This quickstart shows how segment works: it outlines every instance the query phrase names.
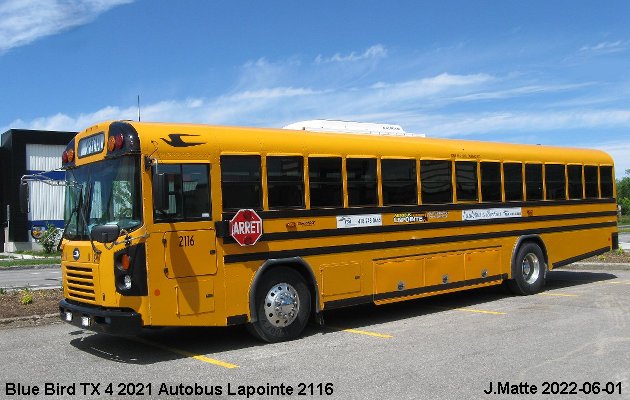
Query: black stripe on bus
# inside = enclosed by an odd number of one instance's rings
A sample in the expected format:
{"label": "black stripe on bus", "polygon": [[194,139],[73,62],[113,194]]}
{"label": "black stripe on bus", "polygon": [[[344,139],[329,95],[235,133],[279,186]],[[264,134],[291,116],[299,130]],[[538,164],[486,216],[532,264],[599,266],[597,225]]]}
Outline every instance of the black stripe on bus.
{"label": "black stripe on bus", "polygon": [[[614,198],[592,199],[554,200],[503,202],[466,203],[444,204],[431,204],[400,206],[363,207],[308,209],[256,211],[259,216],[264,219],[274,219],[329,216],[346,215],[398,213],[415,212],[419,213],[431,211],[452,211],[470,209],[505,208],[514,207],[562,206],[573,205],[602,204],[617,203]],[[237,210],[229,212],[222,213],[222,219],[228,221],[233,218]]]}
{"label": "black stripe on bus", "polygon": [[[316,230],[264,233],[258,242],[264,242],[338,236],[363,234],[386,233],[445,228],[458,228],[505,224],[510,223],[519,223],[538,222],[588,218],[597,217],[617,217],[617,211],[604,211],[600,212],[595,212],[549,215],[514,218],[506,218],[470,221],[423,222],[419,223],[401,224],[380,226],[347,228],[340,228]],[[234,239],[228,236],[224,238],[224,244],[237,243]]]}
{"label": "black stripe on bus", "polygon": [[604,247],[597,250],[586,253],[553,263],[553,267],[556,268],[562,267],[584,259],[599,255],[604,253],[610,251],[610,247]]}
{"label": "black stripe on bus", "polygon": [[413,246],[477,240],[536,234],[566,232],[578,230],[617,226],[617,222],[604,222],[598,223],[531,229],[505,231],[436,237],[417,239],[409,239],[393,241],[378,242],[331,246],[299,249],[225,255],[224,260],[225,264],[241,262],[308,256],[372,250],[388,249]]}
{"label": "black stripe on bus", "polygon": [[383,293],[379,293],[372,295],[362,296],[326,302],[324,309],[326,310],[368,303],[374,301],[385,300],[394,298],[418,295],[433,292],[449,290],[475,285],[503,280],[508,278],[508,274],[502,274],[456,282],[422,287],[398,291]]}

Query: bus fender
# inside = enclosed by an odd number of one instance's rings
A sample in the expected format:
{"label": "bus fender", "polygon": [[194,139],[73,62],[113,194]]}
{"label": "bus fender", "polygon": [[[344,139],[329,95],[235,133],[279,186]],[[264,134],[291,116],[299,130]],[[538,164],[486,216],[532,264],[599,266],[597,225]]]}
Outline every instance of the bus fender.
{"label": "bus fender", "polygon": [[528,235],[524,235],[519,237],[516,242],[514,246],[512,251],[511,262],[510,266],[514,265],[516,261],[516,256],[521,245],[523,243],[527,241],[531,241],[539,245],[542,251],[545,258],[545,262],[546,266],[545,271],[545,276],[549,269],[549,265],[547,252],[546,247],[541,237],[537,234],[532,234]]}
{"label": "bus fender", "polygon": [[290,257],[292,258],[272,259],[265,261],[261,267],[256,272],[251,283],[249,293],[249,300],[250,322],[256,322],[257,318],[255,310],[256,310],[255,299],[255,290],[262,276],[270,269],[276,266],[287,266],[292,267],[304,277],[307,284],[312,291],[314,307],[314,315],[316,316],[320,314],[320,301],[318,284],[312,269],[301,257]]}

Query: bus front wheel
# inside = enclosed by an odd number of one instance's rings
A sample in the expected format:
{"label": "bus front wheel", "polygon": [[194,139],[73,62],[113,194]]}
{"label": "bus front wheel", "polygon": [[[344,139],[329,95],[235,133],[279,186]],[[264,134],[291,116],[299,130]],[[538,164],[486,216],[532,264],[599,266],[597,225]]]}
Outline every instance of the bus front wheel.
{"label": "bus front wheel", "polygon": [[249,331],[256,337],[267,342],[278,342],[292,340],[300,336],[308,323],[311,311],[311,297],[310,292],[302,276],[294,270],[286,267],[279,267],[265,273],[261,279],[260,283],[255,289],[255,303],[256,321],[248,325]]}
{"label": "bus front wheel", "polygon": [[547,269],[543,252],[537,244],[532,242],[526,242],[520,246],[512,266],[512,278],[507,282],[510,289],[513,293],[520,295],[528,295],[535,294],[541,291],[544,287]]}

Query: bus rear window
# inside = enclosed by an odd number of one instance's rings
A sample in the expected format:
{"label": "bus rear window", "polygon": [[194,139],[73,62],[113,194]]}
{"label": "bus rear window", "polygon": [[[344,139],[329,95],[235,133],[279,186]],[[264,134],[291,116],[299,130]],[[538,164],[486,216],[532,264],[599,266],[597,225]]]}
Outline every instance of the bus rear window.
{"label": "bus rear window", "polygon": [[610,166],[600,166],[600,175],[601,197],[604,198],[613,198],[613,180],[614,182],[613,173],[613,168]]}

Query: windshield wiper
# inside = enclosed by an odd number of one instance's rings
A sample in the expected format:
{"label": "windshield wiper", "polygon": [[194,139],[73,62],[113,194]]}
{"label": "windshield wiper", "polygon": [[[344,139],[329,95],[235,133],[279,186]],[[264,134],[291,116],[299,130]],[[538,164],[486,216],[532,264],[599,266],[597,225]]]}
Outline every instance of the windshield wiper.
{"label": "windshield wiper", "polygon": [[[64,223],[64,229],[60,238],[57,247],[57,248],[58,253],[61,249],[61,246],[63,239],[66,235],[69,225],[72,219],[72,216],[77,212],[80,207],[82,203],[82,187],[79,187],[79,198],[75,207],[72,209],[68,218]],[[78,219],[78,213],[77,215],[77,221]]]}
{"label": "windshield wiper", "polygon": [[[88,190],[85,201],[80,208],[80,215],[82,218],[84,226],[83,226],[86,233],[90,242],[95,255],[100,255],[101,251],[97,249],[91,236],[91,232],[89,231],[89,227],[86,214],[87,205],[91,205],[91,202],[94,185],[88,182],[89,189]],[[86,207],[83,207],[84,204]]]}

